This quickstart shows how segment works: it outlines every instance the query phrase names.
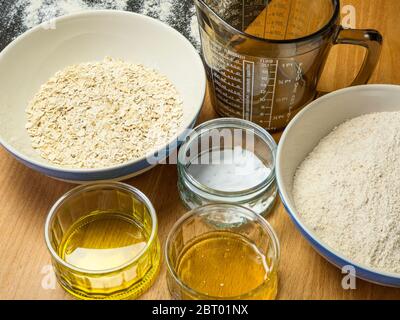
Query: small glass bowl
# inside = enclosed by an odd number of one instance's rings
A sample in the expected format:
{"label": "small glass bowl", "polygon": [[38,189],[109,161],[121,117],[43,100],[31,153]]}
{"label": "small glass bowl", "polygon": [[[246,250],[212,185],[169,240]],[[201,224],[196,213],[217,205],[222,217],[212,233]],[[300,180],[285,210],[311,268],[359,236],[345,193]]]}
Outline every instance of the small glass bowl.
{"label": "small glass bowl", "polygon": [[[68,292],[77,298],[87,300],[136,298],[147,290],[153,283],[159,271],[161,254],[157,233],[158,225],[156,213],[149,199],[138,190],[126,184],[110,182],[80,186],[72,190],[59,199],[51,209],[48,215],[45,226],[45,241],[51,255],[56,276],[61,286]],[[128,258],[121,256],[122,252],[112,255],[110,259],[101,260],[108,263],[114,262],[118,265],[102,269],[102,267],[89,269],[71,264],[61,257],[65,243],[77,223],[84,220],[83,227],[88,226],[98,212],[104,213],[105,222],[101,222],[104,229],[97,231],[101,236],[101,247],[105,243],[114,249],[112,241],[118,241],[125,236],[123,232],[130,229],[119,229],[115,224],[116,215],[124,221],[130,221],[126,226],[138,226],[147,234],[146,241],[141,243],[139,248],[126,244],[115,247],[128,250],[126,254]],[[89,254],[86,247],[74,251],[88,263],[92,265],[100,266],[99,262]],[[89,250],[98,250],[100,245],[97,239],[89,239],[79,235],[80,239],[90,242]]]}
{"label": "small glass bowl", "polygon": [[[189,212],[179,219],[170,232],[166,241],[165,254],[167,269],[167,283],[172,298],[178,300],[244,300],[248,299],[261,300],[271,300],[276,298],[278,287],[278,274],[277,270],[280,256],[280,248],[278,239],[273,229],[263,217],[244,207],[226,204],[213,204],[197,208]],[[262,280],[245,292],[241,291],[253,277],[252,271],[260,270],[254,267],[254,260],[260,265],[264,263],[266,273]],[[237,243],[230,240],[236,238],[248,243],[250,248],[254,249],[262,255],[263,259],[255,260],[253,255],[240,246],[234,251]],[[185,278],[190,277],[197,287],[191,286]],[[208,294],[199,289],[207,286]],[[227,291],[221,293],[219,285]],[[226,254],[231,255],[225,262]],[[208,292],[220,292],[220,294],[212,294]],[[239,274],[238,269],[245,272]],[[197,256],[191,255],[194,251]],[[200,246],[201,241],[205,246]],[[232,295],[227,293],[236,292]]]}
{"label": "small glass bowl", "polygon": [[[194,129],[180,149],[178,156],[178,189],[183,203],[190,209],[213,203],[222,203],[237,204],[248,208],[263,216],[267,216],[273,208],[277,194],[277,189],[275,175],[275,163],[277,146],[272,136],[264,129],[250,121],[233,118],[222,118],[206,122]],[[200,164],[204,166],[204,162],[213,163],[216,154],[230,150],[234,153],[238,147],[242,150],[249,151],[257,157],[269,172],[261,181],[257,181],[249,187],[249,185],[240,190],[220,190],[201,182],[191,173],[191,166]],[[252,177],[242,176],[247,181],[252,181]]]}

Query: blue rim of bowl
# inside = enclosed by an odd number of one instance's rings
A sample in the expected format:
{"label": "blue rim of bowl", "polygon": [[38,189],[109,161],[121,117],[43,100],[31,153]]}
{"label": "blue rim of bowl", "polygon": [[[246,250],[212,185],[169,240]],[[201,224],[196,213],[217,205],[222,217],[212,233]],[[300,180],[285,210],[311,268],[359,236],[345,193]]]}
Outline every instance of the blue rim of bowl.
{"label": "blue rim of bowl", "polygon": [[354,91],[378,89],[395,89],[400,91],[400,86],[387,84],[375,84],[371,85],[365,85],[355,86],[338,90],[330,93],[312,102],[308,105],[295,116],[286,128],[282,136],[278,145],[276,167],[276,179],[280,197],[287,212],[296,226],[314,248],[321,255],[331,263],[337,267],[342,267],[346,265],[350,265],[355,267],[357,271],[356,276],[364,280],[380,285],[400,287],[400,274],[384,271],[354,262],[344,256],[319,239],[301,220],[295,208],[292,207],[284,200],[290,196],[286,192],[282,192],[282,183],[280,162],[283,142],[284,142],[290,130],[295,123],[299,121],[303,115],[322,101],[330,99],[334,96],[339,94],[343,94]]}
{"label": "blue rim of bowl", "polygon": [[[18,151],[8,143],[0,135],[0,145],[3,147],[20,161],[32,168],[40,168],[46,170],[50,175],[59,177],[59,175],[64,177],[69,174],[73,175],[90,174],[96,175],[101,174],[108,174],[110,170],[115,171],[141,164],[143,167],[143,162],[147,162],[148,157],[158,151],[167,149],[176,139],[181,140],[181,138],[186,136],[184,131],[189,128],[193,128],[201,111],[205,100],[207,83],[205,69],[200,55],[187,38],[170,26],[156,19],[141,14],[119,10],[90,10],[88,11],[80,12],[62,16],[54,19],[54,23],[72,19],[100,15],[129,16],[133,16],[158,25],[173,33],[182,40],[185,45],[192,50],[194,59],[201,68],[202,76],[203,80],[199,89],[203,93],[203,97],[201,103],[197,112],[191,123],[187,126],[183,127],[180,133],[164,146],[151,152],[143,157],[114,166],[96,169],[91,168],[85,169],[63,167],[52,165],[48,163],[38,161]],[[0,60],[20,41],[34,33],[42,29],[43,23],[42,23],[25,32],[10,43],[4,50],[0,52]],[[93,181],[90,177],[86,179],[79,177],[84,181]],[[118,177],[117,172],[114,178]],[[178,143],[177,147],[181,144]],[[112,179],[113,177],[108,178]]]}

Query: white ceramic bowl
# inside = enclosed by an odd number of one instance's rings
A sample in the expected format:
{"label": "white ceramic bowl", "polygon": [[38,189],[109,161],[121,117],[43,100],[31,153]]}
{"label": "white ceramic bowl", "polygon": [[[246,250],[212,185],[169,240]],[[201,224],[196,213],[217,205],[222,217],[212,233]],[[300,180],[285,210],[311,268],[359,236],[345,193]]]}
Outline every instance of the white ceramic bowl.
{"label": "white ceramic bowl", "polygon": [[400,111],[400,86],[386,85],[366,85],[339,90],[322,97],[313,102],[300,112],[289,124],[282,137],[278,148],[276,169],[278,189],[285,207],[296,226],[318,252],[333,264],[341,268],[346,265],[352,265],[356,268],[357,276],[365,280],[384,285],[400,287],[400,274],[388,273],[356,263],[331,248],[318,238],[316,234],[304,224],[295,206],[292,195],[293,178],[297,168],[310,152],[314,149],[321,139],[327,135],[337,126],[349,119],[365,114],[384,111]]}
{"label": "white ceramic bowl", "polygon": [[[43,25],[35,27],[16,39],[0,53],[0,143],[19,160],[28,166],[49,176],[60,179],[77,182],[86,182],[104,180],[121,180],[149,169],[153,166],[145,158],[104,169],[68,169],[55,166],[42,159],[38,153],[31,147],[31,142],[25,128],[26,120],[25,110],[29,101],[39,89],[55,72],[72,64],[99,60],[103,60],[106,55],[123,59],[129,62],[140,63],[158,70],[172,81],[183,98],[184,108],[184,122],[180,135],[184,135],[185,129],[193,127],[203,104],[206,87],[206,78],[204,68],[199,54],[186,38],[174,29],[159,21],[142,15],[121,11],[105,10],[103,11],[90,11],[62,17],[55,20],[52,24],[55,28],[47,28]],[[175,150],[163,148],[160,153],[169,153]]]}

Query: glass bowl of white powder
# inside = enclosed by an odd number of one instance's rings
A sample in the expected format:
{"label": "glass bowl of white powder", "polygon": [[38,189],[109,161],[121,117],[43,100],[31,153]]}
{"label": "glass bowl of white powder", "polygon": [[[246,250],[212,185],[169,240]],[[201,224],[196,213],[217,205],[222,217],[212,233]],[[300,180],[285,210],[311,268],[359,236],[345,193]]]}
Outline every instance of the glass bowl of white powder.
{"label": "glass bowl of white powder", "polygon": [[262,128],[246,120],[229,118],[210,120],[196,128],[181,147],[178,157],[178,168],[179,178],[178,185],[181,198],[185,205],[191,209],[210,203],[223,203],[238,204],[251,209],[257,213],[266,216],[272,209],[276,199],[277,191],[275,180],[275,171],[276,143],[270,134]]}

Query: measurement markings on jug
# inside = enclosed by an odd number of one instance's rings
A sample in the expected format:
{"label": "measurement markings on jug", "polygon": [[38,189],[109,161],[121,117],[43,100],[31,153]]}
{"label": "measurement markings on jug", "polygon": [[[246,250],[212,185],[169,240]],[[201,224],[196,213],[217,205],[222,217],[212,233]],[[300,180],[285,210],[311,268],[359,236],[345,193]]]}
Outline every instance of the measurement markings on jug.
{"label": "measurement markings on jug", "polygon": [[275,63],[275,70],[272,78],[273,80],[273,84],[269,85],[272,87],[272,95],[270,107],[270,111],[269,109],[270,114],[269,118],[268,127],[271,128],[272,122],[273,110],[274,106],[275,94],[276,81],[278,73],[279,60],[278,62],[277,60]]}
{"label": "measurement markings on jug", "polygon": [[254,62],[244,60],[243,63],[243,118],[247,120],[252,120],[253,106],[254,83]]}

